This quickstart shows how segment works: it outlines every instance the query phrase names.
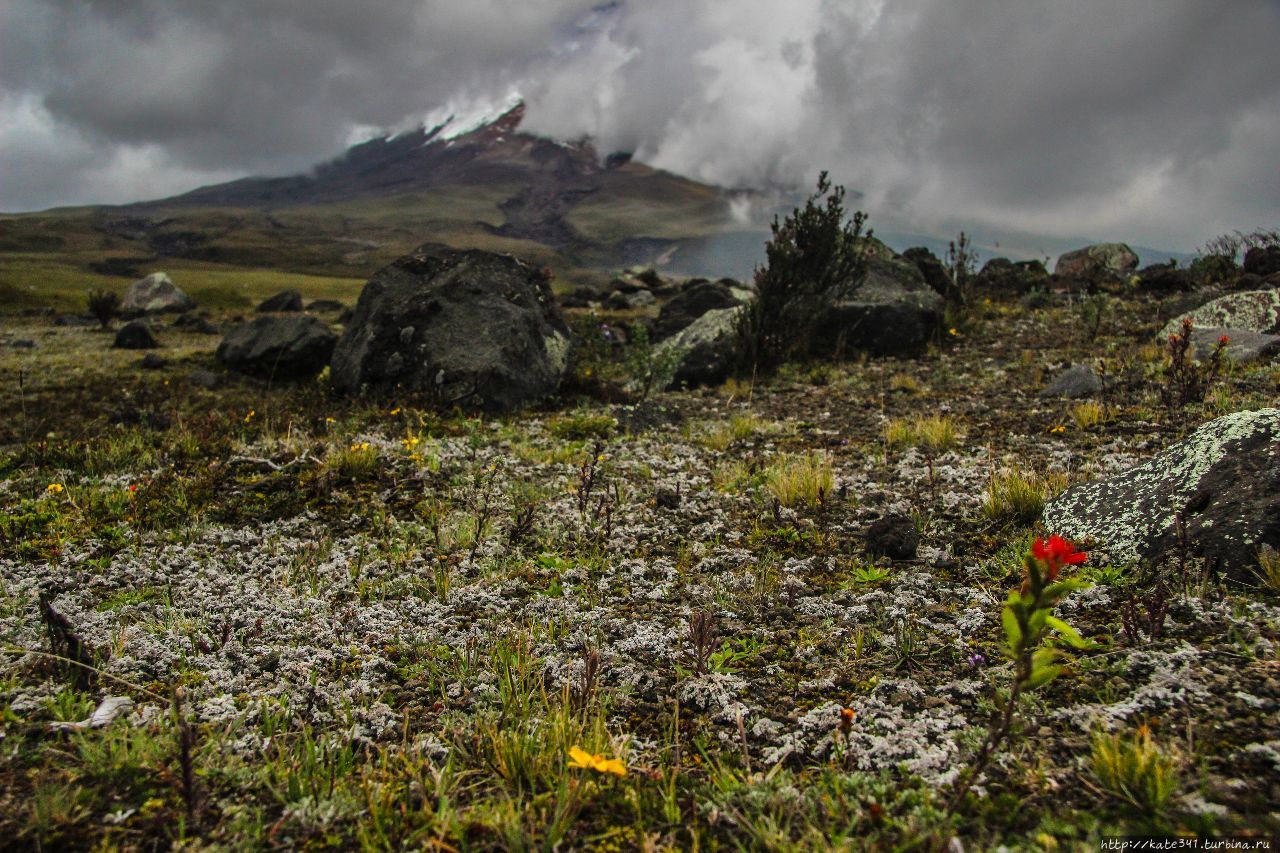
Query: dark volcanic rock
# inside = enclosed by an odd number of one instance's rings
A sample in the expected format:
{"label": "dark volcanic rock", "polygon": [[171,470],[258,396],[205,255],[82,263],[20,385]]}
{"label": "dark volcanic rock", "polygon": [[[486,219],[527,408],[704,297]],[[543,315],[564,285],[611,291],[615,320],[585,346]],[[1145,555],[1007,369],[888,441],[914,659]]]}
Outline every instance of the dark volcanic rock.
{"label": "dark volcanic rock", "polygon": [[912,518],[901,514],[890,514],[872,523],[867,530],[865,536],[867,553],[873,556],[885,556],[895,560],[909,560],[915,558],[919,544],[919,537]]}
{"label": "dark volcanic rock", "polygon": [[943,299],[929,287],[915,265],[902,260],[874,257],[869,260],[868,270],[850,298],[834,304],[814,333],[812,352],[818,356],[839,355],[861,350],[876,355],[914,355],[922,352],[941,326],[944,310]]}
{"label": "dark volcanic rock", "polygon": [[1176,261],[1171,261],[1167,264],[1156,264],[1145,267],[1138,274],[1138,288],[1154,293],[1166,293],[1190,291],[1197,286],[1197,279],[1189,269],[1178,269]]}
{"label": "dark volcanic rock", "polygon": [[157,272],[135,282],[128,287],[119,308],[120,314],[126,316],[166,312],[185,312],[195,308],[195,302],[176,286],[164,272]]}
{"label": "dark volcanic rock", "polygon": [[142,369],[151,370],[161,369],[168,365],[168,360],[154,353],[147,353],[138,363],[138,367]]}
{"label": "dark volcanic rock", "polygon": [[146,324],[136,320],[126,324],[117,332],[113,346],[122,349],[152,349],[157,348],[159,344]]}
{"label": "dark volcanic rock", "polygon": [[1178,516],[1183,516],[1188,554],[1205,558],[1210,568],[1238,582],[1253,583],[1261,545],[1280,547],[1280,408],[1230,414],[1203,425],[1186,438],[1141,465],[1105,479],[1072,487],[1046,505],[1042,519],[1046,530],[1079,541],[1091,541],[1114,562],[1170,559],[1179,551]]}
{"label": "dark volcanic rock", "polygon": [[972,288],[975,295],[988,296],[1022,296],[1034,290],[1047,288],[1049,276],[1041,261],[1023,261],[1015,262],[1003,257],[990,259],[974,278]]}
{"label": "dark volcanic rock", "polygon": [[510,412],[538,402],[556,391],[566,367],[570,333],[557,307],[545,273],[513,257],[476,250],[463,251],[427,244],[377,272],[364,287],[354,314],[333,355],[331,369],[334,386],[349,393],[404,391],[426,395],[438,404],[492,412]]}
{"label": "dark volcanic rock", "polygon": [[200,334],[219,334],[220,330],[206,318],[192,313],[179,315],[172,323],[173,327]]}
{"label": "dark volcanic rock", "polygon": [[737,307],[741,302],[727,283],[702,280],[687,287],[663,305],[653,326],[651,335],[654,341],[660,341],[668,338],[685,328],[709,311]]}
{"label": "dark volcanic rock", "polygon": [[902,257],[916,266],[926,282],[934,291],[945,298],[951,297],[954,289],[954,283],[949,272],[938,257],[925,247],[912,247],[902,252]]}
{"label": "dark volcanic rock", "polygon": [[342,302],[335,300],[327,299],[313,300],[305,307],[309,312],[342,312],[346,307]]}
{"label": "dark volcanic rock", "polygon": [[320,320],[306,315],[276,315],[257,318],[251,322],[238,325],[230,330],[219,345],[216,355],[219,362],[232,370],[264,378],[279,379],[305,379],[319,374],[327,364],[338,337]]}
{"label": "dark volcanic rock", "polygon": [[299,312],[303,311],[303,303],[301,293],[296,290],[285,290],[268,298],[258,305],[256,309],[257,313],[276,313]]}

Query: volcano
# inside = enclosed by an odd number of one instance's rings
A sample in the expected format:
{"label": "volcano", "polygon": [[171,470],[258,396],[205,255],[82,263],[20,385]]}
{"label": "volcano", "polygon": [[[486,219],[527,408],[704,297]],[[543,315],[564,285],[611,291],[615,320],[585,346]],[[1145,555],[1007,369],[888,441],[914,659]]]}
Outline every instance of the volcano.
{"label": "volcano", "polygon": [[[241,232],[263,216],[277,237],[306,223],[330,235],[336,226],[347,244],[386,261],[380,248],[433,240],[462,248],[494,247],[518,250],[518,243],[574,267],[596,268],[672,264],[677,258],[696,273],[708,242],[737,231],[730,203],[742,195],[643,165],[622,152],[602,157],[590,140],[559,141],[521,131],[526,106],[521,102],[492,118],[458,129],[453,121],[370,139],[304,174],[285,177],[252,177],[200,188],[178,196],[109,209],[120,215],[99,224],[108,233],[145,242],[154,254],[205,260],[259,263],[260,257],[243,257]],[[206,227],[192,227],[192,218],[206,220]],[[410,240],[394,239],[408,231],[415,232]],[[320,222],[335,215],[340,222]]]}

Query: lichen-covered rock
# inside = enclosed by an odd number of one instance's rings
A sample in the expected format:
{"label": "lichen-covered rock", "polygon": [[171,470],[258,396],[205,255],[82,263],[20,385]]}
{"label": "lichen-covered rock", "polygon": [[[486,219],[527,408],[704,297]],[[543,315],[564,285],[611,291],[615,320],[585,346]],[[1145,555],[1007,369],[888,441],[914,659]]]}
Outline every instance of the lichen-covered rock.
{"label": "lichen-covered rock", "polygon": [[364,287],[354,313],[332,356],[331,375],[334,386],[349,393],[402,391],[422,395],[438,404],[494,413],[511,412],[540,402],[556,390],[566,369],[570,336],[543,271],[509,255],[426,244],[377,272]]}
{"label": "lichen-covered rock", "polygon": [[656,298],[651,291],[643,289],[628,291],[616,290],[605,299],[605,307],[611,310],[632,310],[650,306],[656,304]]}
{"label": "lichen-covered rock", "polygon": [[227,333],[216,352],[218,362],[235,371],[265,378],[280,379],[304,379],[318,375],[327,364],[338,337],[320,320],[307,315],[272,315],[257,318],[251,322],[235,326]]}
{"label": "lichen-covered rock", "polygon": [[1232,293],[1215,299],[1193,310],[1172,319],[1161,332],[1161,338],[1180,332],[1183,319],[1190,319],[1195,327],[1247,330],[1261,334],[1280,334],[1280,290],[1258,290]]}
{"label": "lichen-covered rock", "polygon": [[196,308],[194,301],[174,284],[165,272],[155,272],[135,282],[128,287],[120,306],[120,313],[125,316],[166,312],[182,313]]}
{"label": "lichen-covered rock", "polygon": [[1075,280],[1094,285],[1125,279],[1137,268],[1140,259],[1131,248],[1122,243],[1103,243],[1089,246],[1063,254],[1058,258],[1055,268],[1055,275],[1063,279]]}
{"label": "lichen-covered rock", "polygon": [[663,305],[652,328],[651,336],[654,341],[664,340],[684,329],[709,311],[733,308],[744,301],[739,295],[744,291],[736,291],[724,281],[713,282],[704,280],[690,285],[674,296]]}
{"label": "lichen-covered rock", "polygon": [[713,384],[723,381],[728,375],[733,365],[737,317],[742,307],[709,310],[704,313],[686,327],[657,345],[654,356],[660,361],[674,361],[673,374],[669,382],[663,384],[674,387]]}
{"label": "lichen-covered rock", "polygon": [[1112,477],[1070,488],[1045,506],[1043,520],[1046,530],[1080,541],[1091,542],[1114,562],[1158,561],[1177,553],[1181,543],[1176,520],[1182,516],[1187,553],[1204,558],[1211,569],[1241,583],[1253,583],[1261,545],[1280,546],[1280,408],[1230,414],[1205,424],[1184,439],[1144,463]]}

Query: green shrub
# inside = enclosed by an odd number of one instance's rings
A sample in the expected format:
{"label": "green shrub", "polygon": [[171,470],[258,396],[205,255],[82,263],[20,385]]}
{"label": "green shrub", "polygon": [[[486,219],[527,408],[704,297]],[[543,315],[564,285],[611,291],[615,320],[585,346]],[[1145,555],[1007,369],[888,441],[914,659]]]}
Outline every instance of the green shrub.
{"label": "green shrub", "polygon": [[102,328],[106,328],[115,314],[120,303],[120,298],[115,292],[104,289],[90,289],[87,293],[86,300],[88,312],[99,321]]}
{"label": "green shrub", "polygon": [[771,239],[766,246],[767,263],[755,273],[757,298],[738,315],[736,332],[740,365],[745,372],[770,371],[810,346],[812,332],[819,327],[832,304],[851,293],[865,270],[862,231],[867,216],[859,210],[846,222],[844,206],[844,187],[832,186],[825,171],[819,176],[816,192],[781,222],[774,218]]}
{"label": "green shrub", "polygon": [[1189,271],[1200,284],[1219,284],[1233,282],[1240,273],[1232,255],[1211,254],[1194,259],[1189,266]]}

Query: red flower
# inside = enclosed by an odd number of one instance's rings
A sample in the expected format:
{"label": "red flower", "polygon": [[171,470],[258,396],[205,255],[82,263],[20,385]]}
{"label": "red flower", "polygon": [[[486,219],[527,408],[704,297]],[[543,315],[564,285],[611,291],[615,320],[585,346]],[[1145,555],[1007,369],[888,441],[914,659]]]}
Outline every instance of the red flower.
{"label": "red flower", "polygon": [[1230,341],[1230,337],[1224,334],[1218,338],[1218,344],[1222,346],[1227,345]]}
{"label": "red flower", "polygon": [[852,708],[844,707],[839,712],[839,731],[847,734],[850,730],[856,714]]}
{"label": "red flower", "polygon": [[1046,579],[1051,582],[1055,579],[1060,569],[1065,565],[1076,565],[1087,561],[1087,553],[1076,551],[1074,544],[1058,535],[1054,534],[1050,536],[1047,542],[1042,539],[1036,539],[1032,546],[1032,557],[1045,565],[1046,569]]}

